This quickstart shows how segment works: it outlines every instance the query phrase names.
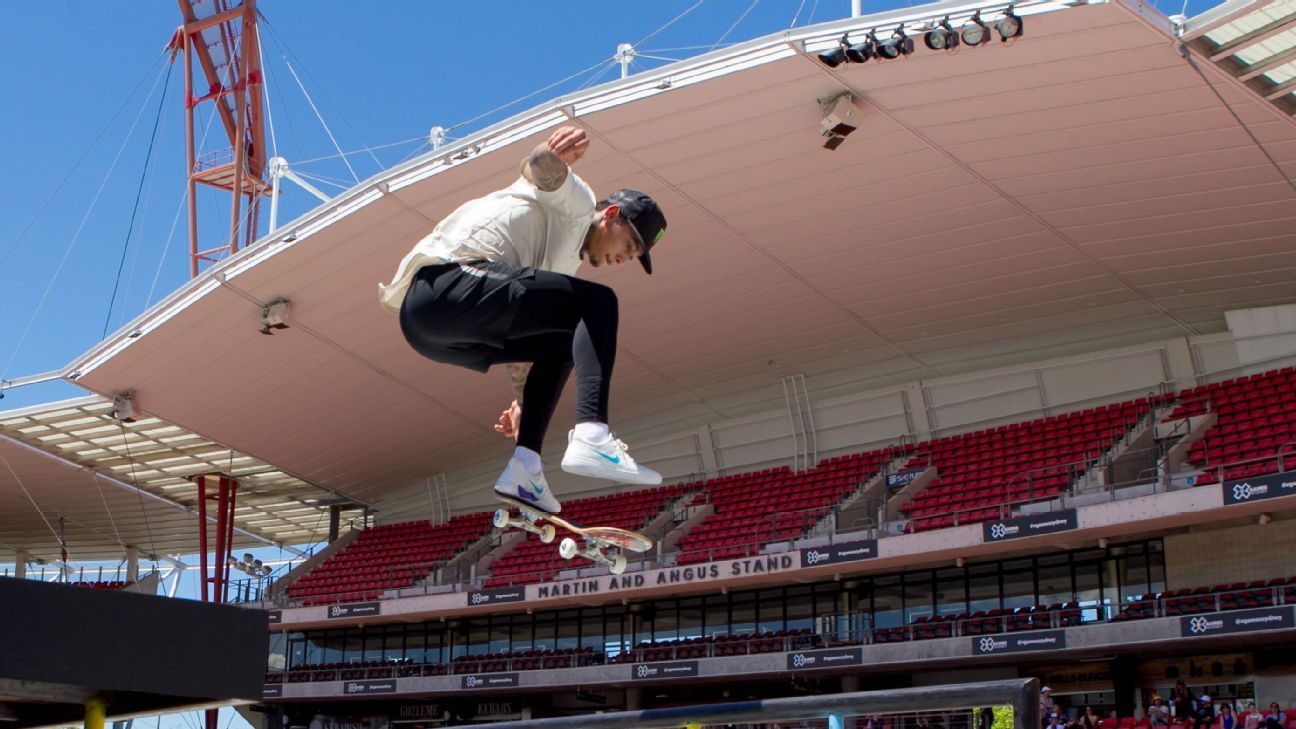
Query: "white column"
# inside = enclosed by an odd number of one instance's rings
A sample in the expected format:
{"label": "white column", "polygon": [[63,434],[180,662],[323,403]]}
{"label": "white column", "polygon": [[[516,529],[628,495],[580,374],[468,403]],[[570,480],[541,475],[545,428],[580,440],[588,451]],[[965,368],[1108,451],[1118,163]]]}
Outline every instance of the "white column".
{"label": "white column", "polygon": [[133,582],[139,580],[139,563],[140,549],[136,546],[128,546],[126,551],[127,571],[126,579]]}
{"label": "white column", "polygon": [[15,577],[18,579],[24,579],[26,574],[26,568],[30,557],[28,552],[24,550],[20,550],[16,553],[15,564]]}

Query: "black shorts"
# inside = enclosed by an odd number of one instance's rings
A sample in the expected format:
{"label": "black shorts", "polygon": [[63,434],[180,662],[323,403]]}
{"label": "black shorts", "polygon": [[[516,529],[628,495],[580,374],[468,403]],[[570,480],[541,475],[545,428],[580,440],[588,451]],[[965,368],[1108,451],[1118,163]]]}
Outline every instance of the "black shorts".
{"label": "black shorts", "polygon": [[502,358],[505,344],[525,290],[519,281],[535,277],[536,269],[489,261],[426,265],[416,274],[404,299],[400,313],[400,325],[405,338],[416,351],[432,360],[485,372]]}

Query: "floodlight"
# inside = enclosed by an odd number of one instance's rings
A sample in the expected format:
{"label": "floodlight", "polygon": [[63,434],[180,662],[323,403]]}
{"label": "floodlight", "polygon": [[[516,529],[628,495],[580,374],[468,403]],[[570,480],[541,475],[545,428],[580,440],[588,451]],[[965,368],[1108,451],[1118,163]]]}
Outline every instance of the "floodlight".
{"label": "floodlight", "polygon": [[910,55],[914,49],[913,40],[906,35],[902,25],[896,29],[891,37],[883,41],[878,42],[873,34],[877,56],[883,59],[894,59],[904,55]]}
{"label": "floodlight", "polygon": [[1023,20],[1013,12],[1013,6],[1009,5],[1003,12],[1003,16],[996,24],[996,29],[1001,37],[1001,41],[1005,42],[1013,38],[1020,37],[1023,33]]}
{"label": "floodlight", "polygon": [[837,47],[819,54],[818,57],[825,65],[835,68],[847,60],[847,36],[843,35],[842,39],[839,39]]}
{"label": "floodlight", "polygon": [[929,49],[936,50],[953,50],[959,46],[959,37],[950,24],[948,15],[924,35],[924,42]]}
{"label": "floodlight", "polygon": [[254,555],[250,553],[243,553],[243,562],[246,564],[252,564],[255,559]]}
{"label": "floodlight", "polygon": [[269,565],[263,565],[261,568],[261,574],[264,578],[270,576],[273,570]]}
{"label": "floodlight", "polygon": [[855,110],[852,98],[849,93],[842,93],[826,102],[822,102],[821,136],[826,140],[823,146],[830,150],[835,150],[849,134],[856,130],[858,124],[855,118]]}
{"label": "floodlight", "polygon": [[846,58],[850,61],[856,63],[863,63],[877,56],[876,49],[874,42],[871,37],[861,42],[846,47]]}
{"label": "floodlight", "polygon": [[228,567],[235,567],[239,565],[239,562],[232,555],[228,557],[226,563]]}
{"label": "floodlight", "polygon": [[981,19],[978,10],[962,27],[960,31],[961,40],[963,44],[971,46],[977,46],[988,42],[990,38],[990,29]]}

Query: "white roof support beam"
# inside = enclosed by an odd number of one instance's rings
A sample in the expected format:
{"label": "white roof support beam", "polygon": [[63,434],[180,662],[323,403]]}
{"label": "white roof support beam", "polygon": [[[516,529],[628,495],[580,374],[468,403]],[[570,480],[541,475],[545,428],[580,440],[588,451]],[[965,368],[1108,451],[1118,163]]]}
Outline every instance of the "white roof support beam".
{"label": "white roof support beam", "polygon": [[1213,50],[1210,60],[1216,62],[1233,54],[1242,49],[1269,39],[1285,31],[1296,27],[1296,10],[1287,15],[1219,46]]}
{"label": "white roof support beam", "polygon": [[1260,76],[1281,66],[1296,60],[1296,46],[1272,55],[1247,67],[1237,75],[1238,80],[1245,82]]}

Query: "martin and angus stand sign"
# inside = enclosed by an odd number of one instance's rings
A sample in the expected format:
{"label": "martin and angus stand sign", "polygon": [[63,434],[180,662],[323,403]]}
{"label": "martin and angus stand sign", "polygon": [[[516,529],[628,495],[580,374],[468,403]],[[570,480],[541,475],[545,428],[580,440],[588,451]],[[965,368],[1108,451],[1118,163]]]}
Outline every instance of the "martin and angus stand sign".
{"label": "martin and angus stand sign", "polygon": [[983,543],[997,542],[1067,531],[1076,529],[1078,525],[1076,509],[1067,509],[1057,511],[983,523]]}
{"label": "martin and angus stand sign", "polygon": [[1223,504],[1228,505],[1241,504],[1296,494],[1296,472],[1283,473],[1238,480],[1228,481],[1223,484]]}

